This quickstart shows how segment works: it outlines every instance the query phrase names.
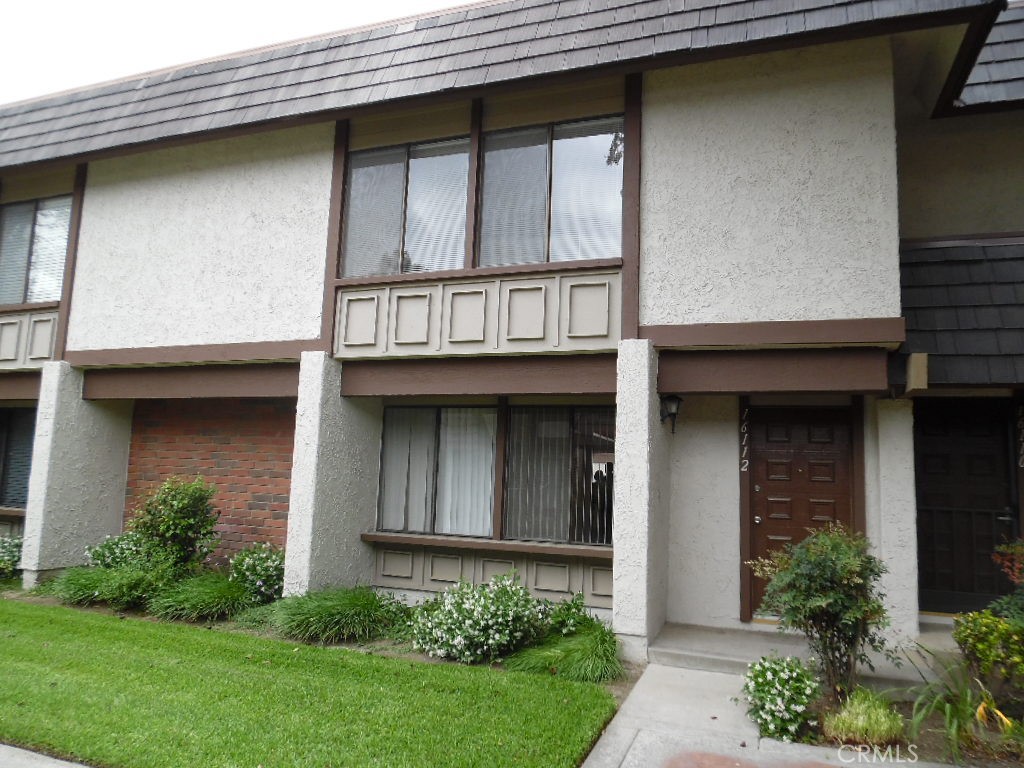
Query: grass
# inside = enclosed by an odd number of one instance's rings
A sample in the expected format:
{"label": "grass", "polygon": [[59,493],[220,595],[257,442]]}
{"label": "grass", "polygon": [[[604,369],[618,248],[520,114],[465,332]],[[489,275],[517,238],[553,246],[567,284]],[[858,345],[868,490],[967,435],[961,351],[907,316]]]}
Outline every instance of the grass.
{"label": "grass", "polygon": [[621,676],[623,669],[617,656],[618,644],[614,634],[600,622],[594,622],[569,636],[554,635],[538,646],[522,649],[505,660],[504,665],[508,670],[536,673],[545,673],[580,682],[601,682],[611,680]]}
{"label": "grass", "polygon": [[276,603],[272,616],[273,627],[286,637],[306,642],[333,643],[352,640],[368,640],[382,635],[405,622],[408,610],[394,599],[364,586],[353,588],[332,588],[284,599]]}
{"label": "grass", "polygon": [[412,662],[329,648],[302,646],[242,634],[213,632],[197,627],[123,618],[97,613],[0,599],[0,740],[107,766],[134,768],[260,766],[265,768],[313,766],[577,766],[615,709],[611,696],[598,687],[546,677],[504,673],[486,668]]}
{"label": "grass", "polygon": [[252,605],[252,597],[241,582],[230,580],[227,575],[216,572],[207,572],[192,577],[161,590],[147,602],[147,611],[159,618],[172,620],[201,621],[229,617]]}
{"label": "grass", "polygon": [[902,716],[894,710],[890,702],[879,694],[864,688],[857,688],[839,710],[825,715],[823,722],[823,730],[826,737],[839,743],[884,746],[899,743],[904,734],[904,724]]}

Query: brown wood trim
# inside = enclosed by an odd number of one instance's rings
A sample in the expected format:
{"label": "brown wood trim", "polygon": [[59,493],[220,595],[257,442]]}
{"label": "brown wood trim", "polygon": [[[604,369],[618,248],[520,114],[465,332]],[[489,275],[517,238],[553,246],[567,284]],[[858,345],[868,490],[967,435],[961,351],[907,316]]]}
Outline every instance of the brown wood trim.
{"label": "brown wood trim", "polygon": [[497,427],[494,469],[494,484],[492,522],[492,538],[499,541],[503,535],[503,528],[505,501],[504,487],[505,483],[507,445],[509,424],[509,406],[507,397],[500,397],[497,408]]}
{"label": "brown wood trim", "polygon": [[470,138],[466,220],[465,225],[465,270],[473,269],[476,263],[476,257],[479,225],[478,210],[481,185],[482,155],[482,124],[483,102],[482,98],[474,98],[471,103],[470,116]]}
{"label": "brown wood trim", "polygon": [[[750,402],[748,397],[740,397],[739,402],[739,437],[740,513],[740,620],[745,623],[753,620],[752,600],[753,578],[751,568],[746,563],[751,560],[751,479],[753,474],[749,466],[749,444],[750,438],[749,427]],[[743,469],[743,459],[748,458],[747,470]]]}
{"label": "brown wood trim", "polygon": [[659,357],[658,391],[665,393],[735,393],[826,392],[883,393],[888,390],[887,353],[884,349],[864,348],[842,349],[750,350],[726,351],[662,351]]}
{"label": "brown wood trim", "polygon": [[853,524],[855,531],[866,535],[866,493],[864,421],[865,417],[864,396],[856,396],[850,409],[852,426],[851,436],[852,440],[852,468],[851,487],[853,510]]}
{"label": "brown wood trim", "polygon": [[341,390],[343,396],[485,395],[570,394],[612,394],[616,392],[616,356],[612,354],[586,355],[506,356],[425,359],[344,361]]}
{"label": "brown wood trim", "polygon": [[723,347],[749,347],[783,345],[866,345],[897,346],[906,340],[905,319],[901,317],[808,321],[774,321],[735,323],[717,323],[686,325],[640,326],[640,338],[649,339],[658,347],[668,348]]}
{"label": "brown wood trim", "polygon": [[0,507],[0,518],[24,518],[26,514],[24,509],[11,507]]}
{"label": "brown wood trim", "polygon": [[361,540],[370,543],[382,543],[395,545],[437,548],[519,553],[535,555],[560,556],[613,561],[613,548],[600,546],[500,540],[421,534],[407,534],[383,532],[369,532],[361,534]]}
{"label": "brown wood trim", "polygon": [[273,364],[206,366],[193,366],[169,368],[141,368],[86,370],[84,376],[83,399],[90,400],[114,399],[168,399],[225,397],[240,398],[297,397],[299,369],[297,363]]}
{"label": "brown wood trim", "polygon": [[66,347],[70,313],[72,305],[74,278],[88,170],[86,163],[82,163],[76,166],[73,190],[68,240],[63,273],[62,296],[59,306],[53,353],[53,360],[63,360]]}
{"label": "brown wood trim", "polygon": [[411,273],[337,279],[336,285],[340,287],[355,287],[385,285],[400,283],[417,283],[456,279],[491,278],[509,275],[517,276],[535,273],[568,272],[595,269],[611,269],[621,267],[623,263],[622,259],[614,258],[559,262],[552,262],[442,271],[423,273]]}
{"label": "brown wood trim", "polygon": [[1024,392],[1015,392],[1012,405],[1013,422],[1010,430],[1012,441],[1011,466],[1016,467],[1012,478],[1016,487],[1014,497],[1017,507],[1017,536],[1024,536]]}
{"label": "brown wood trim", "polygon": [[634,73],[625,78],[625,104],[624,127],[622,221],[622,284],[621,339],[637,339],[639,329],[640,219],[641,157],[643,73]]}
{"label": "brown wood trim", "polygon": [[999,15],[1006,6],[1006,1],[993,2],[973,16],[956,55],[953,65],[941,90],[932,113],[932,118],[947,117],[957,112],[957,102],[963,90],[990,33]]}
{"label": "brown wood trim", "polygon": [[60,307],[60,301],[54,301],[50,302],[43,302],[12,304],[0,305],[0,314],[9,314],[26,312],[52,310]]}
{"label": "brown wood trim", "polygon": [[66,352],[64,358],[74,366],[85,367],[155,365],[170,365],[186,363],[212,363],[298,360],[302,351],[320,349],[320,339],[306,340],[232,343],[204,345],[151,347],[71,351]]}
{"label": "brown wood trim", "polygon": [[0,373],[0,400],[38,400],[41,382],[41,371],[36,371],[23,372]]}
{"label": "brown wood trim", "polygon": [[335,125],[329,210],[328,236],[327,240],[323,304],[320,337],[322,350],[331,353],[333,348],[335,294],[334,283],[339,274],[346,170],[349,135],[349,121],[338,121]]}
{"label": "brown wood trim", "polygon": [[990,245],[1014,245],[1024,243],[1024,232],[1002,232],[998,233],[987,233],[956,235],[922,238],[903,238],[900,242],[900,249],[917,249],[940,248],[959,246]]}

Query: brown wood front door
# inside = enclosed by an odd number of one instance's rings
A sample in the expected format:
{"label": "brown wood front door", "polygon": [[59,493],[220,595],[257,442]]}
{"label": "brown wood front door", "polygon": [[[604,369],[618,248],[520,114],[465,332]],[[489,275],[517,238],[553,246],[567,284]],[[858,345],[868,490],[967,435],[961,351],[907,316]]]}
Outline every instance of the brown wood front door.
{"label": "brown wood front door", "polygon": [[1013,440],[1013,409],[1009,399],[922,399],[915,400],[915,471],[917,488],[919,596],[921,610],[949,613],[982,609],[998,595],[1008,593],[1013,587],[991,559],[994,547],[1015,536],[1019,520]]}
{"label": "brown wood front door", "polygon": [[[747,421],[750,440],[748,527],[750,556],[754,558],[766,557],[773,551],[805,539],[811,530],[837,521],[852,529],[855,523],[853,441],[853,408],[749,408]],[[753,576],[750,580],[750,610],[756,612],[762,600],[765,582]]]}

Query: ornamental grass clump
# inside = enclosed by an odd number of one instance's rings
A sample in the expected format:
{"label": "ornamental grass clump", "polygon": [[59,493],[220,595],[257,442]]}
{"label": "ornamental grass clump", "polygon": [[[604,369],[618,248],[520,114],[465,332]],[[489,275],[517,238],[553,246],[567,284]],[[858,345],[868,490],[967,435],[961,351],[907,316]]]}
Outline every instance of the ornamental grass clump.
{"label": "ornamental grass clump", "polygon": [[546,633],[549,605],[534,599],[512,574],[495,577],[485,584],[475,586],[464,582],[450,588],[436,598],[418,607],[412,622],[411,631],[414,647],[434,657],[451,659],[465,663],[491,662],[520,648]]}
{"label": "ornamental grass clump", "polygon": [[891,703],[881,695],[864,688],[856,688],[838,711],[826,714],[823,719],[823,731],[825,736],[832,741],[846,744],[876,746],[886,746],[896,744],[901,741],[904,731],[904,724],[902,716],[894,710]]}
{"label": "ornamental grass clump", "polygon": [[623,668],[618,656],[618,641],[613,632],[600,621],[593,619],[570,634],[553,633],[537,646],[523,648],[504,660],[505,669],[514,671],[549,674],[573,681],[597,683],[615,679],[621,676]]}
{"label": "ornamental grass clump", "polygon": [[260,543],[242,551],[230,560],[230,579],[243,586],[250,596],[252,602],[257,604],[268,603],[280,598],[283,592],[284,576],[284,552],[268,543]]}
{"label": "ornamental grass clump", "polygon": [[812,728],[817,725],[812,707],[820,696],[820,685],[814,672],[798,658],[763,657],[758,661],[750,665],[744,681],[743,692],[749,705],[748,714],[757,726],[761,735],[787,742],[800,739]]}
{"label": "ornamental grass clump", "polygon": [[355,640],[368,640],[388,634],[408,621],[408,607],[390,595],[379,593],[366,586],[351,588],[328,589],[282,600],[276,603],[272,616],[272,623],[275,629],[286,637],[306,642],[327,644]]}
{"label": "ornamental grass clump", "polygon": [[858,663],[874,669],[867,650],[879,652],[898,665],[898,660],[880,632],[889,624],[878,582],[885,570],[884,563],[869,553],[869,543],[863,535],[851,533],[837,523],[825,528],[814,531],[803,541],[772,553],[770,557],[750,562],[756,576],[769,580],[761,608],[778,615],[780,630],[793,629],[803,633],[813,654],[818,658],[828,697],[843,701],[854,686]]}
{"label": "ornamental grass clump", "polygon": [[20,563],[22,546],[22,539],[19,537],[11,537],[5,536],[0,538],[0,580],[9,579],[16,575]]}
{"label": "ornamental grass clump", "polygon": [[252,596],[244,584],[230,579],[226,574],[210,571],[189,578],[160,590],[147,601],[147,611],[158,618],[170,620],[181,620],[193,622],[220,619],[232,616],[253,603]]}
{"label": "ornamental grass clump", "polygon": [[179,571],[168,558],[158,556],[151,559],[145,564],[109,568],[105,567],[74,567],[63,572],[47,586],[47,592],[69,605],[105,604],[117,611],[143,608],[150,599],[175,579]]}

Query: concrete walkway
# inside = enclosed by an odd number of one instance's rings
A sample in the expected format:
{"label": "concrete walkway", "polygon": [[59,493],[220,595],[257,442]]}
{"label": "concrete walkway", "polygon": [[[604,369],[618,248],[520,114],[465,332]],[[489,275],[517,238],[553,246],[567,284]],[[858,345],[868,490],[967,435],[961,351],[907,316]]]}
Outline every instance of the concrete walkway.
{"label": "concrete walkway", "polygon": [[5,768],[86,768],[80,765],[68,762],[48,756],[6,745],[0,743],[0,767]]}
{"label": "concrete walkway", "polygon": [[[731,700],[741,696],[743,676],[650,664],[633,689],[585,762],[583,768],[782,768],[822,768],[882,761],[865,761],[848,748],[841,752],[835,748],[790,744],[760,738],[756,728],[745,714],[746,704]],[[950,768],[916,761],[915,768]],[[910,762],[904,750],[902,763]],[[897,762],[895,752],[887,762]]]}

